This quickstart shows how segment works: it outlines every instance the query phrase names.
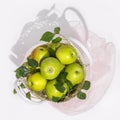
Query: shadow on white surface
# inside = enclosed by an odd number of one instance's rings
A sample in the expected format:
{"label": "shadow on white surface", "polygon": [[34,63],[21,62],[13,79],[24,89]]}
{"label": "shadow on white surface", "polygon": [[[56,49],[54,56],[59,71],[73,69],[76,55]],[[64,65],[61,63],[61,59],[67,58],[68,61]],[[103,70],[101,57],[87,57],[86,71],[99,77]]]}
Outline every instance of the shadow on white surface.
{"label": "shadow on white surface", "polygon": [[60,26],[61,28],[61,32],[67,37],[73,37],[77,39],[78,37],[78,36],[74,31],[70,23],[66,18],[67,11],[73,11],[78,17],[79,15],[79,21],[77,21],[74,18],[70,20],[74,26],[78,25],[79,24],[83,29],[78,33],[81,34],[81,40],[87,40],[88,35],[87,31],[87,27],[85,22],[81,14],[75,9],[71,7],[65,9],[62,15],[59,17],[55,10],[55,5],[53,5],[49,11],[49,9],[45,9],[39,12],[35,20],[30,22],[25,25],[21,33],[20,37],[17,42],[12,48],[12,55],[11,53],[10,58],[13,62],[15,64],[18,66],[21,64],[24,58],[26,53],[29,49],[35,45],[40,43],[40,37],[43,33],[43,32],[51,30],[51,31],[55,28],[53,27]]}

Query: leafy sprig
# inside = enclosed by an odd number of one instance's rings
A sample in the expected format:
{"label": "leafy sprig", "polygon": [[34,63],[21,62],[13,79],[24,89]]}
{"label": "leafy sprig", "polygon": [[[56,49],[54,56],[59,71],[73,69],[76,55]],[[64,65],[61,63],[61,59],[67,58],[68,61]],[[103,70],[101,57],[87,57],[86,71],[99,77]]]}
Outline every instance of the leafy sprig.
{"label": "leafy sprig", "polygon": [[[82,89],[87,90],[89,89],[91,85],[90,81],[86,80],[87,81],[84,81],[82,88]],[[86,99],[86,94],[84,92],[80,91],[81,92],[78,92],[77,96],[78,98],[83,100]]]}
{"label": "leafy sprig", "polygon": [[60,32],[60,27],[56,27],[55,29],[54,27],[54,32],[55,34],[59,34]]}
{"label": "leafy sprig", "polygon": [[[16,78],[26,77],[31,73],[35,71],[38,66],[38,62],[35,60],[31,58],[27,58],[27,64],[21,66],[15,70],[16,76]],[[30,69],[31,66],[32,69]]]}
{"label": "leafy sprig", "polygon": [[52,40],[55,35],[56,34],[48,31],[46,32],[42,35],[42,36],[40,40],[44,41],[49,42]]}
{"label": "leafy sprig", "polygon": [[86,94],[85,93],[80,91],[81,92],[78,92],[77,96],[78,98],[83,100],[86,99]]}
{"label": "leafy sprig", "polygon": [[65,91],[65,86],[64,88],[63,84],[61,84],[58,82],[53,86],[57,87],[55,88],[62,93]]}
{"label": "leafy sprig", "polygon": [[53,95],[52,100],[52,101],[57,102],[59,102],[61,98],[59,97],[54,97]]}
{"label": "leafy sprig", "polygon": [[39,67],[38,66],[38,62],[37,61],[33,59],[28,57],[27,59],[28,63],[28,65],[32,67],[33,68]]}
{"label": "leafy sprig", "polygon": [[16,72],[16,78],[27,77],[29,75],[30,71],[26,66],[22,66],[18,68],[17,68],[15,72]]}
{"label": "leafy sprig", "polygon": [[19,85],[22,89],[26,88],[24,84],[22,83]]}
{"label": "leafy sprig", "polygon": [[17,94],[17,93],[16,89],[13,89],[13,94]]}
{"label": "leafy sprig", "polygon": [[65,90],[64,84],[67,79],[66,78],[67,73],[65,72],[61,72],[57,78],[55,79],[57,79],[57,83],[54,85],[58,91],[62,92],[62,94]]}
{"label": "leafy sprig", "polygon": [[[48,42],[57,43],[61,41],[63,39],[59,36],[58,38],[58,36],[60,32],[60,27],[56,27],[55,29],[54,27],[54,32],[52,32],[48,31],[44,33],[40,39],[42,41]],[[56,36],[57,34],[57,38]]]}
{"label": "leafy sprig", "polygon": [[68,73],[66,72],[62,72],[58,75],[57,80],[60,84],[64,84],[67,80],[66,77]]}
{"label": "leafy sprig", "polygon": [[61,41],[63,39],[61,37],[57,37],[51,41],[53,42],[51,43],[57,43]]}
{"label": "leafy sprig", "polygon": [[85,82],[84,80],[84,83],[82,87],[82,89],[87,90],[89,89],[91,85],[90,81],[86,80]]}
{"label": "leafy sprig", "polygon": [[27,92],[26,95],[26,99],[27,97],[30,101],[31,100],[31,96],[30,92]]}

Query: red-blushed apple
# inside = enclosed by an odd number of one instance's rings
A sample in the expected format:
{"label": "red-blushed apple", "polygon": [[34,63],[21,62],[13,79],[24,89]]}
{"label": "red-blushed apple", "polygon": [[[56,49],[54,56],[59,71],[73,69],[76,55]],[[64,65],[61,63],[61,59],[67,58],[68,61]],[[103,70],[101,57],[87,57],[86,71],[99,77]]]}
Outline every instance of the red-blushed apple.
{"label": "red-blushed apple", "polygon": [[39,63],[40,63],[43,58],[49,57],[49,52],[46,46],[38,46],[38,47],[34,49],[31,55],[31,57]]}

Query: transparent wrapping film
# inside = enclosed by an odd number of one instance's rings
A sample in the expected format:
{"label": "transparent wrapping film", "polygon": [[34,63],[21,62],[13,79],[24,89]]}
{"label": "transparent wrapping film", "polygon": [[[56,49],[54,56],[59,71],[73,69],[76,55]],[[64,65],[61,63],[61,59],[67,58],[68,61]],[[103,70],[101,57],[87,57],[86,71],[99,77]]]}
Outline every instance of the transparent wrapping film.
{"label": "transparent wrapping film", "polygon": [[[53,7],[49,10],[43,10],[39,12],[35,20],[30,22],[25,25],[21,33],[20,37],[15,45],[13,46],[12,51],[10,58],[17,66],[20,66],[35,46],[39,44],[40,45],[45,43],[43,41],[43,43],[39,41],[41,34],[45,32],[45,31],[49,31],[53,30],[55,26],[60,26],[61,30],[61,34],[65,36],[68,40],[76,49],[84,66],[86,72],[86,76],[85,79],[90,81],[91,85],[90,90],[86,91],[87,97],[85,100],[81,100],[76,97],[74,97],[69,100],[65,102],[56,103],[48,101],[51,105],[62,112],[66,114],[73,115],[78,114],[87,110],[88,110],[97,104],[100,99],[101,99],[108,88],[112,80],[114,71],[115,61],[115,48],[113,44],[98,36],[92,32],[88,31],[87,26],[83,18],[79,12],[75,9],[70,7],[70,8],[65,9],[65,10],[62,15],[58,15],[55,10],[53,5]],[[75,19],[67,20],[66,14],[68,14],[69,10],[78,17],[78,20]],[[39,97],[35,97],[33,94],[33,102],[40,102],[45,100]],[[18,88],[17,91],[21,93],[23,96],[24,99],[25,97],[24,91]],[[18,80],[15,84],[16,87],[19,84],[23,83],[25,84],[22,80]]]}

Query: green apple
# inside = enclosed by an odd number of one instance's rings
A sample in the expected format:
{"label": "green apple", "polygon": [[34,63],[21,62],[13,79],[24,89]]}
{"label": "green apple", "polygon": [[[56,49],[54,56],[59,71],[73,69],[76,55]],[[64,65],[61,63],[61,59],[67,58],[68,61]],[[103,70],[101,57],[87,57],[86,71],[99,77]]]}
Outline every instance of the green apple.
{"label": "green apple", "polygon": [[27,79],[27,84],[30,89],[34,91],[41,91],[45,89],[47,82],[47,80],[41,76],[41,75],[38,71],[37,73],[31,74]]}
{"label": "green apple", "polygon": [[55,79],[59,74],[64,67],[64,65],[59,62],[58,59],[57,59],[53,57],[49,57],[45,58],[41,63],[40,68],[41,75],[45,77],[44,78],[48,79],[49,80]]}
{"label": "green apple", "polygon": [[59,97],[60,98],[67,93],[68,87],[66,83],[63,84],[63,85],[65,89],[63,93],[56,89],[55,85],[57,81],[56,80],[56,79],[49,81],[46,86],[46,92],[47,96],[51,101],[52,99],[52,97]]}
{"label": "green apple", "polygon": [[57,50],[56,53],[56,57],[59,59],[62,64],[70,64],[76,61],[77,57],[77,53],[75,49],[70,45],[66,44],[61,45]]}
{"label": "green apple", "polygon": [[39,64],[43,58],[48,57],[49,57],[49,52],[47,48],[48,47],[43,46],[45,47],[41,46],[38,46],[38,47],[34,49],[31,55],[33,59],[37,61]]}
{"label": "green apple", "polygon": [[84,78],[84,72],[83,68],[80,64],[76,63],[71,63],[73,64],[70,64],[66,67],[65,72],[67,72],[68,73],[66,77],[73,85],[79,84],[81,81],[82,83],[82,81]]}

